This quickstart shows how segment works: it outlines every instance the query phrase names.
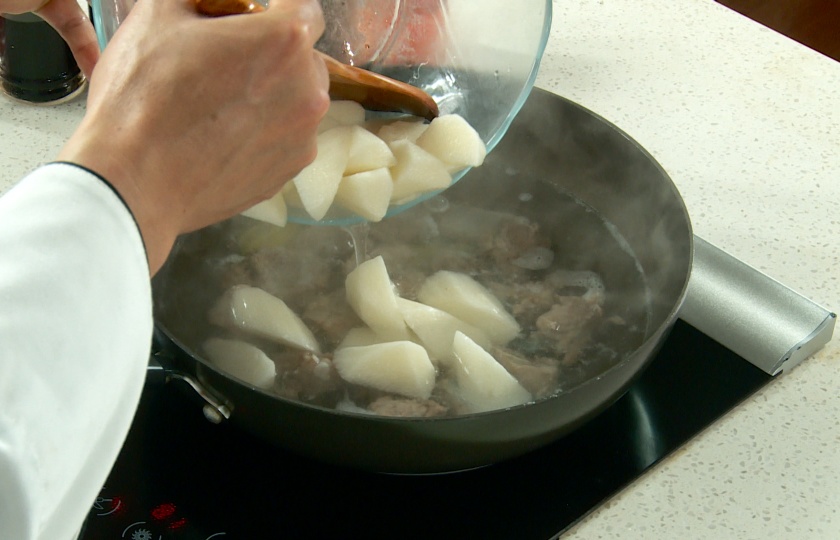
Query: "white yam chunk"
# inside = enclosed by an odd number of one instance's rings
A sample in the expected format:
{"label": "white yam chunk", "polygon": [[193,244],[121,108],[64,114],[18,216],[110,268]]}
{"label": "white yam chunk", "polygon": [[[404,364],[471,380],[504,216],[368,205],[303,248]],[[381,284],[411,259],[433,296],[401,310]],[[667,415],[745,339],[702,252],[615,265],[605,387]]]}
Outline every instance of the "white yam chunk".
{"label": "white yam chunk", "polygon": [[333,121],[337,125],[351,126],[352,125],[362,125],[365,120],[366,113],[362,105],[354,101],[346,100],[332,100],[322,122]]}
{"label": "white yam chunk", "polygon": [[328,116],[324,116],[319,123],[317,130],[317,134],[320,134],[331,129],[344,125],[337,120]]}
{"label": "white yam chunk", "polygon": [[341,182],[337,191],[335,201],[347,209],[372,222],[379,222],[386,214],[389,206],[394,185],[390,172],[388,168],[381,168],[373,170],[361,172],[344,177]]}
{"label": "white yam chunk", "polygon": [[396,162],[396,158],[386,143],[376,135],[359,126],[351,126],[351,137],[348,158],[344,171],[344,175],[350,175],[360,172],[393,166]]}
{"label": "white yam chunk", "polygon": [[262,350],[248,343],[236,340],[216,338],[210,338],[204,343],[202,348],[209,362],[223,371],[255,387],[266,389],[271,388],[274,382],[276,374],[276,365]]}
{"label": "white yam chunk", "polygon": [[271,198],[261,202],[242,212],[241,215],[282,227],[286,226],[288,214],[287,207],[282,192],[279,192]]}
{"label": "white yam chunk", "polygon": [[230,288],[219,300],[210,313],[211,322],[220,326],[236,329],[251,335],[267,339],[293,347],[319,353],[320,348],[316,338],[305,324],[282,300],[259,288],[245,285],[237,285]]}
{"label": "white yam chunk", "polygon": [[450,314],[428,305],[402,298],[397,298],[397,304],[407,325],[418,337],[421,344],[425,346],[433,362],[448,364],[452,358],[452,346],[455,333],[460,331],[484,347],[488,347],[492,344],[482,331]]}
{"label": "white yam chunk", "polygon": [[397,163],[391,169],[391,173],[394,183],[394,189],[392,195],[392,201],[398,202],[407,200],[423,193],[443,189],[451,184],[452,178],[445,165],[437,158],[410,141],[404,140],[398,140],[388,144],[397,159]]}
{"label": "white yam chunk", "polygon": [[351,347],[365,346],[377,344],[383,342],[383,341],[375,331],[367,327],[358,327],[350,329],[336,348],[336,350]]}
{"label": "white yam chunk", "polygon": [[474,128],[462,117],[456,114],[450,114],[437,117],[416,141],[419,146],[453,168],[462,168],[470,166],[478,166],[482,164],[486,155],[486,145]]}
{"label": "white yam chunk", "polygon": [[287,207],[303,208],[303,203],[294,182],[290,181],[283,185],[281,191],[284,201]]}
{"label": "white yam chunk", "polygon": [[383,258],[379,256],[362,263],[347,275],[345,282],[346,296],[349,304],[356,314],[372,329],[379,334],[388,336],[392,339],[402,336],[402,339],[408,339],[409,333],[397,305],[397,294],[388,274]]}
{"label": "white yam chunk", "polygon": [[372,133],[376,135],[381,128],[385,125],[392,123],[395,120],[388,118],[372,118],[366,120],[362,125],[365,129]]}
{"label": "white yam chunk", "polygon": [[520,332],[520,327],[512,315],[507,312],[499,300],[488,290],[468,275],[450,271],[439,271],[426,279],[418,291],[417,298],[420,302],[445,311],[482,331],[493,344],[504,345],[513,339]]}
{"label": "white yam chunk", "polygon": [[336,348],[336,350],[342,348],[371,345],[395,341],[404,341],[409,340],[419,344],[419,339],[408,331],[408,339],[406,337],[406,331],[404,330],[387,334],[378,333],[372,329],[367,327],[357,327],[348,331],[345,336]]}
{"label": "white yam chunk", "polygon": [[387,143],[399,140],[407,140],[411,142],[416,142],[419,137],[425,132],[429,125],[425,123],[419,117],[415,120],[399,120],[383,125],[377,132],[378,137]]}
{"label": "white yam chunk", "polygon": [[293,180],[304,209],[316,221],[324,217],[332,204],[346,166],[353,131],[353,127],[344,126],[329,130],[317,136],[317,155],[314,161],[302,170]]}
{"label": "white yam chunk", "polygon": [[425,349],[416,343],[405,341],[397,341],[366,346],[350,347],[335,351],[333,361],[339,375],[346,381],[355,384],[418,399],[428,399],[434,387],[436,371]]}
{"label": "white yam chunk", "polygon": [[532,395],[491,355],[461,332],[456,332],[453,343],[453,351],[458,364],[455,371],[459,394],[474,412],[481,412],[510,407],[532,401]]}

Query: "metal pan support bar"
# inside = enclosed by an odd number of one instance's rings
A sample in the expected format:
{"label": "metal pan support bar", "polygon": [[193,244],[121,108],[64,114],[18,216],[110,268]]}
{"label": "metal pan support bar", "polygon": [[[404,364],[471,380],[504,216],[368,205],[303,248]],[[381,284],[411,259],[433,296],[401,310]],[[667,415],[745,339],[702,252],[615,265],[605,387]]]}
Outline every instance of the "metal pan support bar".
{"label": "metal pan support bar", "polygon": [[695,253],[687,295],[679,317],[772,376],[790,370],[822,348],[832,337],[837,315],[695,235],[694,239]]}

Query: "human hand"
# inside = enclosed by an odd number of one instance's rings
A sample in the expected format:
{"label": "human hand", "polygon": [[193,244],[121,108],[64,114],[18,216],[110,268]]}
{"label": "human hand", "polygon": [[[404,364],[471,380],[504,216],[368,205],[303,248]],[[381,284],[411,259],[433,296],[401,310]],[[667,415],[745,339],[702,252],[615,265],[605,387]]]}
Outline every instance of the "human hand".
{"label": "human hand", "polygon": [[76,0],[0,0],[0,13],[18,14],[29,12],[34,12],[52,26],[67,43],[77,63],[84,74],[89,77],[99,57],[99,48],[94,28],[87,15]]}
{"label": "human hand", "polygon": [[59,154],[59,159],[84,165],[108,179],[130,207],[144,237],[152,274],[163,264],[177,235],[220,221],[272,196],[315,157],[317,125],[329,106],[327,70],[312,48],[325,27],[317,0],[274,0],[266,11],[245,16],[210,18],[197,15],[192,0],[139,0],[109,43],[90,80],[87,110],[82,123]]}

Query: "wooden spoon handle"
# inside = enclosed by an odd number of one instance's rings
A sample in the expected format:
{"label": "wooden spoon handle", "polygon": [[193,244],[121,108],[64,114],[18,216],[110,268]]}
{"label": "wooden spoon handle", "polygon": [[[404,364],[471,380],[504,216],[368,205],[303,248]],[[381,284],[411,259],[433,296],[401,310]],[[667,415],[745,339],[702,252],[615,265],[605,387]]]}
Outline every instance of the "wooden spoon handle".
{"label": "wooden spoon handle", "polygon": [[390,112],[404,112],[430,120],[439,116],[439,109],[434,99],[420,88],[365,69],[344,64],[326,54],[316,51],[322,58],[328,70],[330,82],[329,94],[332,99],[357,101],[367,110]]}
{"label": "wooden spoon handle", "polygon": [[[316,51],[324,61],[328,71],[330,80],[330,95],[332,99],[356,101],[369,110],[392,112],[405,112],[431,120],[439,115],[438,106],[431,96],[419,88],[361,68],[344,64],[326,54]],[[250,0],[195,0],[196,9],[201,14],[213,17],[260,12],[264,10],[263,6]]]}
{"label": "wooden spoon handle", "polygon": [[201,14],[212,17],[251,13],[263,11],[265,8],[260,4],[247,0],[195,0],[196,9]]}

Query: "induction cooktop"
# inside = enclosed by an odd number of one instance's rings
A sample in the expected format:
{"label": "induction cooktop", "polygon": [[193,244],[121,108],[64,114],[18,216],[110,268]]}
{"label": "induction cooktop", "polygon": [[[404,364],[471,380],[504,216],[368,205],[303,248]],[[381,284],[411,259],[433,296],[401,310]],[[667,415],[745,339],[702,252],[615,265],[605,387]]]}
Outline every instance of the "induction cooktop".
{"label": "induction cooktop", "polygon": [[230,425],[209,423],[184,382],[168,381],[164,371],[150,367],[139,409],[124,447],[81,532],[80,540],[331,539],[406,539],[463,538],[544,540],[561,536],[565,531],[732,409],[827,342],[833,331],[835,316],[698,238],[690,289],[679,320],[648,367],[620,399],[581,428],[547,446],[509,461],[465,472],[420,476],[375,474],[319,463],[277,448]]}

